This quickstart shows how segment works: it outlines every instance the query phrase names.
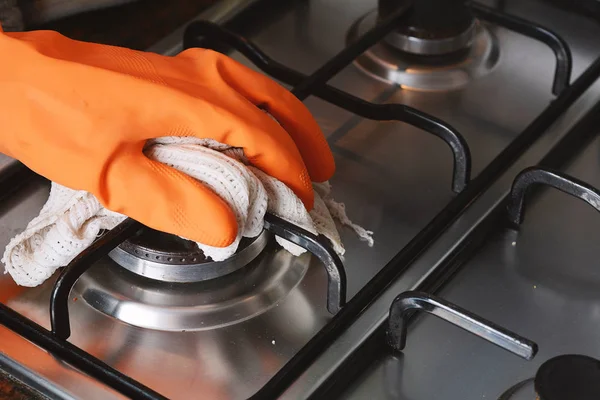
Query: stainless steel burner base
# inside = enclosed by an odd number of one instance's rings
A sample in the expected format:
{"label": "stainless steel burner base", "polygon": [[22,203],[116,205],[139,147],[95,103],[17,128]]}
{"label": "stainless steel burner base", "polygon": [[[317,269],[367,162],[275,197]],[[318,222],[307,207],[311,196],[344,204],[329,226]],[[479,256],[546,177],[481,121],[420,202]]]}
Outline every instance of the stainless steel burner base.
{"label": "stainless steel burner base", "polygon": [[[447,65],[421,63],[407,60],[402,53],[392,48],[385,43],[377,44],[357,58],[354,64],[361,70],[373,78],[388,83],[401,85],[402,88],[423,91],[442,91],[455,90],[463,87],[473,80],[490,73],[499,60],[499,48],[496,37],[478,21],[475,27],[475,35],[470,50],[458,61],[453,61]],[[371,12],[356,22],[351,28],[347,37],[348,44],[364,34],[375,25],[377,18],[376,12]]]}
{"label": "stainless steel burner base", "polygon": [[265,312],[282,300],[301,282],[308,268],[311,258],[308,253],[298,258],[275,246],[270,246],[255,260],[244,269],[224,277],[204,282],[184,284],[172,284],[145,279],[122,268],[115,264],[106,265],[101,268],[93,268],[81,277],[75,286],[73,293],[98,311],[134,326],[161,331],[201,331],[219,328],[235,324],[257,316]]}
{"label": "stainless steel burner base", "polygon": [[443,55],[456,52],[471,46],[476,33],[477,25],[475,22],[469,26],[469,28],[457,36],[443,39],[426,39],[408,35],[398,32],[392,32],[384,39],[387,43],[396,48],[411,54],[426,55]]}
{"label": "stainless steel burner base", "polygon": [[205,258],[202,252],[188,253],[159,251],[137,245],[133,246],[119,246],[108,254],[111,259],[124,268],[136,274],[147,278],[165,282],[184,283],[197,282],[209,280],[224,276],[232,273],[247,265],[261,253],[268,243],[269,234],[264,231],[257,237],[252,239],[244,239],[245,243],[240,245],[237,252],[229,259],[218,262]]}

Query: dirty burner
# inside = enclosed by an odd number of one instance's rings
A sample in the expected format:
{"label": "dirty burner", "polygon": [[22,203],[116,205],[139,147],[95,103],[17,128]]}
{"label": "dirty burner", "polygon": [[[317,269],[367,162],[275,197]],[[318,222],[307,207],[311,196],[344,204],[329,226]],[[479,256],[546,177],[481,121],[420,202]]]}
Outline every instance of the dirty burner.
{"label": "dirty burner", "polygon": [[151,279],[168,282],[186,283],[203,281],[213,279],[230,274],[247,265],[257,257],[268,243],[268,234],[264,231],[255,238],[244,238],[241,242],[236,253],[230,258],[224,261],[217,262],[205,256],[193,242],[182,239],[176,236],[149,229],[144,229],[140,233],[124,242],[110,253],[109,257],[121,266],[134,273]]}
{"label": "dirty burner", "polygon": [[[397,45],[390,44],[390,37],[372,47],[356,59],[354,63],[358,68],[370,76],[387,83],[398,84],[403,88],[424,91],[443,91],[459,89],[473,80],[489,73],[497,63],[499,56],[498,41],[489,29],[479,21],[475,20],[462,36],[451,40],[446,44],[459,43],[465,46],[462,51],[454,52],[448,55],[439,54],[423,55],[399,50]],[[359,19],[351,28],[347,37],[348,44],[352,43],[367,32],[377,23],[378,15],[376,10]],[[436,44],[446,43],[443,40]],[[421,41],[418,46],[423,47]],[[466,42],[462,40],[468,38]]]}
{"label": "dirty burner", "polygon": [[[219,328],[235,324],[257,316],[267,311],[284,299],[302,280],[310,264],[311,257],[308,253],[298,257],[280,248],[272,242],[259,255],[244,268],[221,277],[194,283],[183,283],[161,282],[143,277],[136,273],[131,272],[106,259],[96,264],[78,280],[72,291],[73,296],[81,299],[91,307],[107,315],[131,325],[143,328],[164,331],[199,331]],[[268,233],[256,240],[270,241]]]}

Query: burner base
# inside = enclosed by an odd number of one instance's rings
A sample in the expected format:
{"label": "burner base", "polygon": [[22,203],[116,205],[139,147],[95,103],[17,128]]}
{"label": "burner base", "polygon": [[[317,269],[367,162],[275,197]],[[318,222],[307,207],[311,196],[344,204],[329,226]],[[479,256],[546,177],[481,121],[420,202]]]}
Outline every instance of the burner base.
{"label": "burner base", "polygon": [[160,282],[142,277],[127,270],[108,260],[94,266],[80,278],[73,289],[73,295],[82,300],[97,311],[133,326],[160,331],[203,331],[233,325],[260,315],[282,301],[302,280],[309,266],[311,258],[310,253],[297,257],[274,245],[267,247],[258,257],[245,268],[220,278],[202,282],[181,284]]}

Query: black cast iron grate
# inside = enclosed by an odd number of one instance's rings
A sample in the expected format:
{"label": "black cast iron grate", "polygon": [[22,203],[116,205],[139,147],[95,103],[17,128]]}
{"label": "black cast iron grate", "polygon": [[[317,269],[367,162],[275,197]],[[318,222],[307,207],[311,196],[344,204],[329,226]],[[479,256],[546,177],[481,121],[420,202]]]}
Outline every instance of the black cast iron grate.
{"label": "black cast iron grate", "polygon": [[[373,299],[410,266],[413,261],[430,246],[440,233],[535,141],[600,77],[600,58],[594,61],[575,82],[569,85],[572,65],[571,54],[566,42],[553,32],[535,24],[479,5],[471,4],[472,11],[480,18],[541,41],[553,50],[557,59],[552,91],[558,97],[474,179],[470,177],[471,158],[468,145],[460,133],[443,121],[413,108],[400,104],[373,104],[327,85],[328,81],[357,57],[391,31],[405,10],[400,9],[354,43],[344,49],[310,76],[306,76],[271,59],[250,42],[226,29],[207,22],[197,21],[189,25],[184,36],[184,47],[188,48],[203,43],[200,39],[229,46],[242,53],[265,72],[274,78],[294,86],[293,92],[301,101],[312,94],[363,118],[381,121],[396,121],[410,124],[445,141],[452,151],[454,163],[452,188],[457,194],[436,217],[405,246],[349,303],[345,304],[345,275],[342,263],[326,241],[273,216],[267,216],[266,228],[306,248],[323,262],[328,274],[328,309],[335,314],[331,321],[326,325],[262,388],[251,398],[274,398],[281,394],[357,316]],[[3,304],[0,304],[0,323],[80,370],[126,396],[138,399],[164,399],[165,397],[125,375],[67,341],[70,334],[67,299],[71,289],[79,277],[95,262],[144,227],[138,222],[128,219],[98,240],[63,270],[54,287],[50,308],[52,332],[44,328]],[[9,175],[0,176],[0,193],[7,193],[15,187],[15,176],[30,176],[24,166],[20,166],[20,171],[11,170]],[[250,8],[256,12],[268,2],[263,1]],[[243,15],[229,24],[233,28]]]}

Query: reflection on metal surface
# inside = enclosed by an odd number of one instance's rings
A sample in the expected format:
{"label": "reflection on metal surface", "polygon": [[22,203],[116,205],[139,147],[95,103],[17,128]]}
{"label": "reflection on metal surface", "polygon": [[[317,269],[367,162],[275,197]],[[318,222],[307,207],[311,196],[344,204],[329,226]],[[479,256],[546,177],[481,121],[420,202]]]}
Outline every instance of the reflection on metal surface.
{"label": "reflection on metal surface", "polygon": [[473,12],[482,20],[486,21],[491,24],[498,24],[498,25],[539,41],[545,44],[554,52],[556,59],[556,66],[552,89],[553,94],[558,95],[569,86],[571,80],[572,64],[572,56],[570,48],[567,42],[559,35],[553,31],[545,27],[534,22],[488,8],[479,4],[475,3],[470,6]]}
{"label": "reflection on metal surface", "polygon": [[28,182],[32,177],[36,176],[34,172],[28,169],[25,165],[14,159],[0,152],[0,185],[4,188],[9,188],[9,190],[3,190],[0,193],[0,200],[7,197],[19,188]]}
{"label": "reflection on metal surface", "polygon": [[[168,332],[134,327],[96,310],[85,301],[70,298],[69,310],[73,326],[73,343],[170,398],[188,399],[191,393],[210,399],[246,399],[266,384],[329,320],[325,300],[327,277],[320,264],[310,268],[301,283],[271,310],[248,320],[212,331]],[[432,220],[453,196],[449,188],[451,159],[444,144],[414,126],[367,121],[312,96],[305,103],[338,150],[335,154],[337,169],[332,181],[335,197],[345,202],[355,221],[378,233],[376,248],[367,250],[351,235],[342,233],[347,252],[344,261],[348,276],[348,298],[352,297]],[[445,121],[463,134],[473,153],[473,176],[477,177],[485,166],[540,114],[552,98],[549,89],[555,59],[544,45],[501,29],[497,30],[503,55],[492,73],[454,92],[437,93],[400,90],[371,78],[351,66],[340,73],[329,84],[365,100],[404,104]],[[402,383],[394,388],[399,397],[413,400],[438,398],[440,393],[449,398],[468,399],[482,392],[492,399],[514,383],[532,375],[532,371],[522,371],[530,365],[435,318],[423,318],[426,329],[416,327],[403,354]],[[341,49],[350,26],[376,6],[375,1],[314,0],[284,3],[290,8],[279,18],[264,24],[252,23],[253,31],[246,36],[272,57],[305,74],[310,74]],[[466,218],[462,218],[398,280],[390,283],[391,290],[363,311],[350,328],[305,373],[285,398],[303,399],[367,336],[380,317],[386,315],[394,296],[412,286],[414,282],[431,269],[496,199],[505,195],[515,174],[511,173],[510,179],[503,181],[465,211]],[[482,281],[471,284],[459,280],[460,286],[471,297],[449,298],[505,326],[518,326],[510,318],[524,319],[524,333],[538,340],[554,340],[549,328],[530,318],[535,311],[527,308],[554,302],[547,316],[552,319],[564,304],[543,298],[539,303],[516,300],[519,296],[541,293],[525,280],[513,291],[500,275],[506,271],[496,262],[502,255],[495,254],[475,269]],[[96,382],[87,381],[61,365],[40,363],[48,354],[27,342],[19,350],[3,337],[0,350],[87,400],[108,399],[96,393]],[[573,46],[575,75],[579,74],[597,54],[598,27],[570,17],[548,20],[553,14],[540,9],[521,13],[558,29]],[[11,206],[3,204],[0,225],[0,242],[4,245],[36,215],[47,198],[47,187],[34,197],[21,198]],[[537,150],[529,154],[514,173],[528,165],[588,109],[596,94],[588,93],[537,142]],[[36,320],[47,326],[48,293],[38,288],[27,288],[19,300],[29,299],[30,308],[17,310],[29,316],[42,313]],[[590,257],[591,262],[565,262],[552,256],[552,271],[544,270],[542,276],[575,268],[593,275],[599,269],[588,267],[599,257]],[[356,399],[383,398],[380,374]],[[531,141],[554,120],[547,115],[527,131]],[[163,43],[171,55],[181,48],[182,29]],[[585,343],[586,336],[596,342],[597,320],[572,343]],[[595,224],[586,237],[597,241],[597,219],[589,218]],[[546,259],[527,263],[533,274],[538,265],[549,266]],[[252,63],[236,51],[232,57],[252,67]],[[467,386],[462,369],[474,370]],[[582,315],[580,307],[567,314],[574,318]],[[443,352],[431,343],[447,343]],[[600,307],[593,305],[596,317],[600,315]],[[553,321],[555,326],[566,325],[564,321]],[[485,307],[497,305],[489,314]],[[11,278],[5,275],[0,281],[6,283]],[[496,360],[491,374],[489,362]],[[586,251],[594,253],[593,242]],[[137,289],[128,287],[127,296]]]}
{"label": "reflection on metal surface", "polygon": [[403,355],[400,352],[399,354],[391,355],[387,358],[383,364],[383,383],[385,390],[388,399],[399,399],[401,395],[401,378],[403,369],[404,359]]}
{"label": "reflection on metal surface", "polygon": [[395,31],[386,38],[386,42],[400,50],[414,54],[427,55],[438,55],[452,53],[469,47],[472,42],[474,31],[474,18],[464,0],[421,0],[417,1],[395,0],[379,0],[377,10],[379,20],[388,15],[399,7],[411,4],[408,12],[397,25]]}
{"label": "reflection on metal surface", "polygon": [[301,102],[314,93],[317,88],[331,79],[338,74],[356,58],[360,54],[365,51],[375,43],[381,41],[397,24],[399,20],[406,12],[409,7],[409,3],[397,8],[394,12],[384,18],[380,19],[378,23],[370,26],[369,29],[362,33],[353,41],[351,46],[345,47],[305,79],[296,85],[291,91]]}
{"label": "reflection on metal surface", "polygon": [[405,348],[409,314],[416,310],[421,310],[436,316],[455,325],[512,353],[528,360],[532,359],[537,352],[537,345],[531,341],[505,329],[470,312],[446,301],[426,293],[409,291],[401,294],[395,299],[390,308],[390,312],[387,335],[389,344],[397,351],[401,351]]}
{"label": "reflection on metal surface", "polygon": [[[465,56],[458,61],[454,60],[449,65],[433,65],[410,60],[397,51],[383,43],[375,45],[356,59],[354,64],[361,70],[374,78],[388,83],[399,84],[402,88],[425,91],[440,91],[455,90],[463,87],[473,80],[481,77],[491,72],[499,59],[499,49],[497,40],[490,30],[486,28],[484,24],[476,23],[475,34],[471,48]],[[349,31],[347,43],[351,43],[371,28],[376,22],[376,12],[371,12],[356,22]]]}
{"label": "reflection on metal surface", "polygon": [[408,35],[398,32],[393,32],[385,38],[385,41],[397,49],[413,54],[428,55],[439,55],[451,53],[467,48],[472,44],[477,31],[475,21],[465,31],[454,37],[435,39],[422,38]]}
{"label": "reflection on metal surface", "polygon": [[[188,399],[191,393],[202,393],[205,399],[247,399],[294,353],[297,347],[302,345],[328,320],[324,302],[313,290],[299,287],[267,312],[236,325],[213,330],[172,332],[136,328],[118,321],[112,317],[96,311],[78,295],[71,300],[71,314],[74,324],[70,342],[134,379],[145,382],[156,391],[170,399]],[[0,348],[18,362],[30,366],[34,372],[58,385],[56,392],[43,391],[52,399],[115,400],[140,396],[123,397],[108,389],[97,381],[81,375],[71,367],[18,336],[11,336],[10,331],[0,326]],[[47,310],[41,306],[46,305],[51,284],[10,303],[13,309],[41,323],[47,320]],[[304,278],[304,282],[312,280],[311,274],[322,269],[311,267]],[[107,270],[108,265],[100,263],[97,268]],[[128,272],[115,266],[122,274]],[[5,367],[0,356],[0,368]]]}
{"label": "reflection on metal surface", "polygon": [[[183,240],[170,235],[144,230],[140,235],[127,241],[109,253],[109,257],[121,266],[134,273],[154,280],[183,283],[204,281],[224,276],[234,272],[246,266],[257,257],[267,244],[270,235],[264,231],[258,236],[252,239],[244,238],[235,254],[227,260],[218,262],[207,259],[194,243]],[[172,236],[172,240],[166,240],[166,236]],[[152,240],[148,235],[158,236]]]}
{"label": "reflection on metal surface", "polygon": [[538,167],[531,167],[521,172],[515,179],[513,183],[510,195],[510,202],[508,206],[508,217],[510,222],[516,227],[522,223],[524,218],[524,204],[525,196],[530,188],[535,185],[544,185],[552,187],[586,202],[600,212],[600,191],[586,183],[558,171],[554,171]]}
{"label": "reflection on metal surface", "polygon": [[[480,346],[462,334],[433,318],[422,318],[411,327],[409,344],[403,352],[405,363],[403,372],[406,377],[401,396],[413,399],[430,399],[442,392],[447,399],[486,398],[496,399],[517,383],[536,375],[540,363],[558,354],[587,354],[598,359],[600,355],[598,348],[600,305],[599,285],[600,271],[596,268],[600,254],[597,244],[599,223],[596,210],[578,200],[554,190],[547,190],[529,201],[526,218],[520,229],[517,242],[513,244],[511,235],[505,235],[506,229],[500,224],[484,245],[466,258],[463,266],[439,294],[446,299],[458,303],[499,323],[518,327],[527,336],[535,339],[541,351],[534,362],[520,362],[499,352],[491,346]],[[596,138],[563,173],[578,177],[592,186],[600,186],[600,159],[598,155],[600,139]],[[535,391],[528,385],[513,393],[515,400],[535,400],[537,397],[523,397]],[[449,343],[442,353],[433,343]],[[514,252],[509,258],[504,255],[511,246]],[[455,373],[446,375],[438,372],[450,370]]]}
{"label": "reflection on metal surface", "polygon": [[[33,373],[28,369],[11,359],[0,353],[0,373],[7,375],[8,379],[14,381],[15,385],[24,392],[22,395],[27,397],[22,397],[23,399],[34,400],[44,400],[60,398],[63,393],[51,382]],[[74,397],[69,397],[64,400],[78,400]],[[2,392],[5,396],[9,393]],[[26,386],[21,389],[21,385]],[[14,397],[16,399],[21,397]]]}
{"label": "reflection on metal surface", "polygon": [[537,398],[534,387],[534,378],[530,378],[516,384],[510,388],[499,397],[498,400],[536,400]]}
{"label": "reflection on metal surface", "polygon": [[[222,0],[214,2],[212,6],[188,22],[199,20],[205,20],[214,22],[220,24],[225,24],[256,3],[261,0]],[[165,38],[151,47],[147,51],[170,56],[174,56],[182,50],[182,44],[181,40],[184,29],[187,23]]]}
{"label": "reflection on metal surface", "polygon": [[208,330],[230,325],[252,318],[265,312],[282,300],[303,279],[308,267],[310,256],[295,257],[286,251],[277,249],[273,246],[242,270],[220,278],[203,282],[180,284],[169,284],[149,280],[123,270],[114,264],[92,267],[85,275],[80,278],[73,290],[74,296],[79,296],[94,308],[117,319],[132,325],[156,330],[173,331]]}

